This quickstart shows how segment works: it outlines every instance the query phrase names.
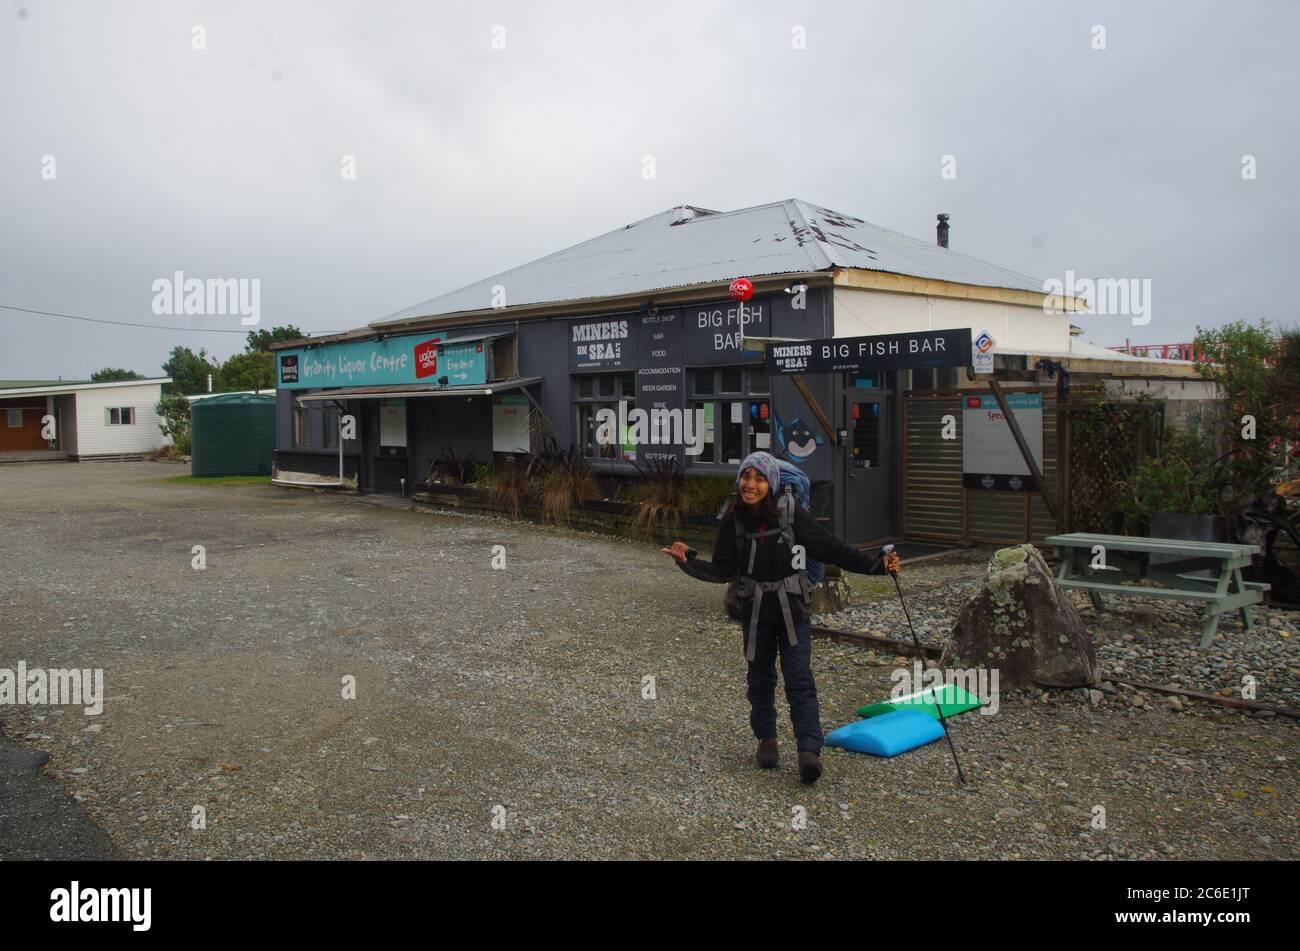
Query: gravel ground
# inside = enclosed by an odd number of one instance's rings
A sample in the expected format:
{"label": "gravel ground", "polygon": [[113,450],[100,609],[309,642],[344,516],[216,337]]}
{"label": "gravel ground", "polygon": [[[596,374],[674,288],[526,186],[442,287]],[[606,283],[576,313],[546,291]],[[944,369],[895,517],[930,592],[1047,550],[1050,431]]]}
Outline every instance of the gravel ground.
{"label": "gravel ground", "polygon": [[[965,714],[953,725],[970,783],[959,789],[946,745],[934,744],[888,761],[828,749],[823,780],[810,789],[797,781],[788,719],[781,720],[782,769],[768,772],[753,767],[738,627],[721,613],[720,588],[693,582],[649,545],[477,517],[410,512],[398,506],[265,486],[166,485],[174,464],[0,465],[0,553],[7,570],[0,627],[0,667],[103,667],[107,698],[100,717],[61,707],[0,706],[0,718],[11,740],[52,755],[45,772],[61,781],[124,854],[142,858],[739,858],[1297,858],[1296,730],[1293,724],[1190,703],[1180,712],[1153,697],[1139,707],[1110,696],[1095,706],[1074,694],[1002,696],[998,715]],[[1260,675],[1260,701],[1295,697],[1295,616],[1261,609],[1259,633],[1248,639],[1228,620],[1213,652],[1193,652],[1196,629],[1175,606],[1115,601],[1103,621],[1085,611],[1106,662],[1163,682],[1178,674],[1189,688],[1228,687],[1242,666]],[[851,721],[858,704],[888,695],[894,658],[822,640],[813,653],[826,729]],[[909,604],[926,640],[940,641],[968,588],[982,577],[987,551],[904,567]],[[862,577],[864,606],[824,620],[904,636],[892,588]],[[193,545],[206,546],[207,569],[191,568]],[[506,569],[491,569],[493,545],[505,545]],[[340,696],[346,676],[356,677],[356,700]],[[1106,829],[1089,826],[1096,805],[1105,807]],[[206,810],[206,829],[192,828],[195,806]],[[642,697],[646,677],[654,677],[655,699]]]}
{"label": "gravel ground", "polygon": [[[1294,709],[1300,708],[1300,611],[1252,606],[1253,632],[1245,633],[1236,612],[1221,619],[1214,642],[1204,651],[1199,646],[1202,609],[1191,603],[1160,599],[1103,596],[1104,612],[1095,611],[1086,593],[1072,590],[1065,594],[1080,613],[1093,636],[1102,670],[1120,678],[1240,698],[1245,675],[1254,677],[1257,702]],[[928,644],[949,645],[951,629],[964,602],[978,591],[992,550],[979,549],[921,561],[903,578],[904,593],[920,638]],[[827,626],[867,631],[884,636],[907,637],[905,618],[897,597],[879,597],[893,592],[891,582],[860,576],[851,577],[856,606],[836,614],[819,615],[815,620]],[[1182,705],[1198,703],[1183,699]]]}

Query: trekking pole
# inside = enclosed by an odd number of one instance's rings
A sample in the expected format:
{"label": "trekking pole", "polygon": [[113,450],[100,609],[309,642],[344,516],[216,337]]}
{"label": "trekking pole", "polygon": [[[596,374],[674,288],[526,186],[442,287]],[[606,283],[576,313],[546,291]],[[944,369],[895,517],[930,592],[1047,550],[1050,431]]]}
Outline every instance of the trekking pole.
{"label": "trekking pole", "polygon": [[[946,719],[939,700],[941,689],[935,689],[935,704],[940,722],[952,754],[961,784],[966,782],[960,763],[955,745],[946,723]],[[901,590],[896,571],[892,570],[888,572],[893,579],[894,584],[902,605],[918,657],[924,665],[924,656],[919,639],[914,628]],[[882,558],[895,550],[895,546],[891,544],[883,547],[881,553]]]}

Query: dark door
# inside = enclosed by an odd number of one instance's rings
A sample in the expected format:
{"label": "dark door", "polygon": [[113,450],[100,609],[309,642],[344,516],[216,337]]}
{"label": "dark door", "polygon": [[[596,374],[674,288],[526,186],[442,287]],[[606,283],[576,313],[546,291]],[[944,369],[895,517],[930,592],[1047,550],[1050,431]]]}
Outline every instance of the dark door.
{"label": "dark door", "polygon": [[380,420],[377,400],[360,400],[361,412],[361,441],[359,451],[359,491],[364,492],[374,492],[376,483],[375,456],[378,451],[380,442]]}
{"label": "dark door", "polygon": [[845,461],[845,540],[851,543],[871,542],[890,537],[893,533],[893,474],[892,443],[889,439],[886,398],[877,391],[873,396],[850,389],[846,396],[845,416],[848,438],[843,456]]}

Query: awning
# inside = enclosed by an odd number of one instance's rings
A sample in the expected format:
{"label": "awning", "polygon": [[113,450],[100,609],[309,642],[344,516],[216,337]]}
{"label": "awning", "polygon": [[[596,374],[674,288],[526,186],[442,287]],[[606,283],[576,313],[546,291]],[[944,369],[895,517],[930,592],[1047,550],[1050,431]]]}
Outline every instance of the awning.
{"label": "awning", "polygon": [[299,402],[328,402],[358,399],[385,399],[451,396],[486,396],[530,386],[543,381],[541,377],[513,378],[481,384],[439,386],[435,384],[399,384],[367,387],[339,388],[315,392],[296,397]]}
{"label": "awning", "polygon": [[439,346],[485,341],[513,335],[516,332],[513,330],[482,333],[477,333],[463,334],[459,336],[443,338],[437,342]]}
{"label": "awning", "polygon": [[766,337],[750,336],[746,335],[741,338],[741,349],[748,351],[764,353],[769,344],[776,345],[787,343],[800,343],[807,342],[808,338]]}

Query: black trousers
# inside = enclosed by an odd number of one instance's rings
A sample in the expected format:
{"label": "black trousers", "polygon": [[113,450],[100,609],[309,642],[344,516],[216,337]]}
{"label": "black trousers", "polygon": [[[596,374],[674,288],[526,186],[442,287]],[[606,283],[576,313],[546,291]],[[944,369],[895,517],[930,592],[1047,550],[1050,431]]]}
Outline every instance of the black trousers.
{"label": "black trousers", "polygon": [[747,679],[748,697],[751,707],[750,722],[755,737],[760,740],[776,738],[777,713],[775,704],[776,660],[780,656],[782,674],[798,751],[820,752],[823,744],[819,705],[811,667],[812,640],[809,619],[805,616],[795,622],[798,645],[790,645],[784,621],[779,615],[769,620],[764,610],[756,632],[749,632],[749,618],[747,612],[743,621],[747,649],[749,636],[756,636],[755,660],[748,663]]}

